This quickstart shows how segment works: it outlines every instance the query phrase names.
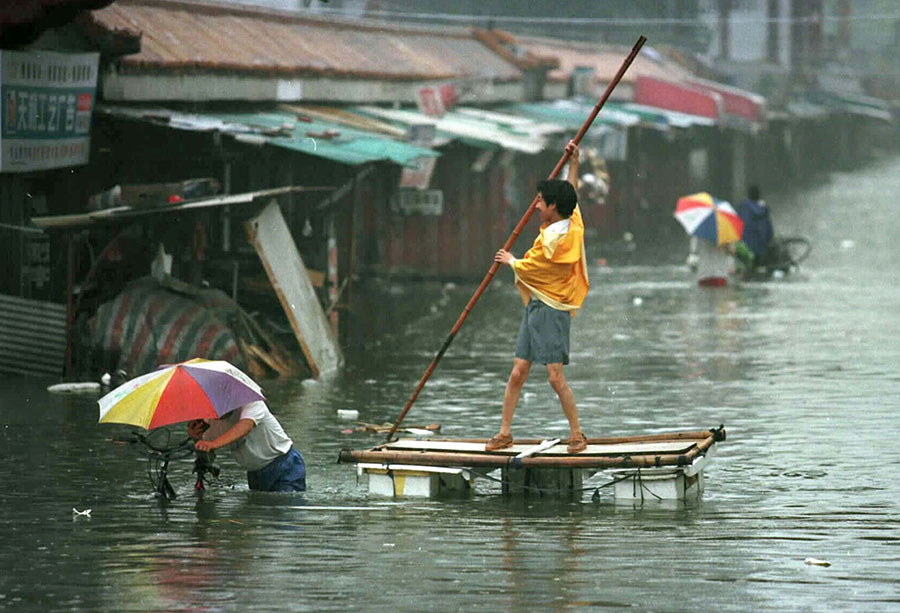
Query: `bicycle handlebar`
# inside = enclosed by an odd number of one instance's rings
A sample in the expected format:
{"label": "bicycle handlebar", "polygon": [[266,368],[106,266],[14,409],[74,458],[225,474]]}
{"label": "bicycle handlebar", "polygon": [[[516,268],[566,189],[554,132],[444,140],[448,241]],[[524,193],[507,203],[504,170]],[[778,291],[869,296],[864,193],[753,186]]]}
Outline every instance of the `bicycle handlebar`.
{"label": "bicycle handlebar", "polygon": [[194,451],[194,441],[189,436],[173,447],[161,447],[152,443],[149,436],[136,432],[132,432],[132,438],[129,442],[133,444],[140,443],[156,454],[164,456],[170,456],[181,451]]}

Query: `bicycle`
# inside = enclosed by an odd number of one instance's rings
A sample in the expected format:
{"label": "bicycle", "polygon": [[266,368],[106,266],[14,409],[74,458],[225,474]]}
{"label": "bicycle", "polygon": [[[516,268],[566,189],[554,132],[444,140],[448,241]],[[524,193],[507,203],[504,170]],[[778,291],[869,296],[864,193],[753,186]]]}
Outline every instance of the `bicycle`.
{"label": "bicycle", "polygon": [[[173,500],[178,497],[168,478],[169,461],[183,459],[195,455],[194,464],[192,472],[196,474],[195,487],[196,492],[204,490],[209,482],[208,474],[215,478],[219,478],[220,468],[214,463],[215,457],[215,452],[204,452],[196,450],[194,446],[194,440],[188,437],[175,445],[171,445],[172,431],[161,429],[145,435],[139,432],[132,432],[132,438],[127,442],[131,445],[141,444],[140,452],[148,458],[147,474],[156,494],[165,500]],[[160,432],[166,432],[166,444],[159,444],[153,439]]]}

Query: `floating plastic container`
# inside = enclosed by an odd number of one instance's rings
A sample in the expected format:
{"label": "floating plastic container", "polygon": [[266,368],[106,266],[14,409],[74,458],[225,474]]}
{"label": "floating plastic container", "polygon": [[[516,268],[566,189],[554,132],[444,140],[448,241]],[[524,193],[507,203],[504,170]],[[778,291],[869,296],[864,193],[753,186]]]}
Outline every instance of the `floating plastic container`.
{"label": "floating plastic container", "polygon": [[358,410],[350,409],[338,409],[337,414],[338,418],[344,420],[355,420],[359,418],[359,414]]}

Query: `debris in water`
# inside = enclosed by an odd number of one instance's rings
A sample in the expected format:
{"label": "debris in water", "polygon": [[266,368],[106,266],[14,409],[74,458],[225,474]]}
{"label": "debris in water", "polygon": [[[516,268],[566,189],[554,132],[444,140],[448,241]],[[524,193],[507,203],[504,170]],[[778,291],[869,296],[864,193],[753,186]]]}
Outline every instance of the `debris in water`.
{"label": "debris in water", "polygon": [[813,565],[827,567],[831,566],[831,563],[825,560],[810,557],[805,559],[805,565]]}
{"label": "debris in water", "polygon": [[338,409],[337,414],[338,418],[346,420],[354,420],[358,419],[359,415],[359,411],[352,409]]}
{"label": "debris in water", "polygon": [[430,436],[434,434],[432,430],[417,428],[405,428],[404,431],[410,434],[417,436]]}
{"label": "debris in water", "polygon": [[92,509],[87,509],[83,511],[79,511],[73,507],[72,510],[73,516],[79,517],[77,516],[91,517],[91,513]]}

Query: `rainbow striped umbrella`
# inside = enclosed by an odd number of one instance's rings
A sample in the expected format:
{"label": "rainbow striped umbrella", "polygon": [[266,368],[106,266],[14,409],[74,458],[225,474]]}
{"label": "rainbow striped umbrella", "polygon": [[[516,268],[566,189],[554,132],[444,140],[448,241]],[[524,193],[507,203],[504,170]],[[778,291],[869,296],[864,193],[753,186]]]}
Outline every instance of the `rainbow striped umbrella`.
{"label": "rainbow striped umbrella", "polygon": [[678,200],[674,216],[684,227],[690,235],[705,239],[717,245],[721,245],[738,241],[741,237],[744,224],[735,210],[727,201],[717,199],[705,192],[682,197]]}
{"label": "rainbow striped umbrella", "polygon": [[131,380],[111,391],[99,400],[101,423],[120,423],[138,426],[149,430],[171,424],[202,418],[217,418],[250,402],[264,399],[261,388],[244,373],[226,361],[196,358],[182,363],[163,366],[154,371]]}

